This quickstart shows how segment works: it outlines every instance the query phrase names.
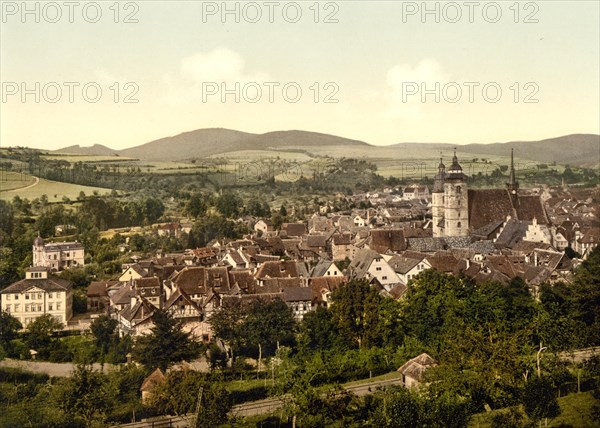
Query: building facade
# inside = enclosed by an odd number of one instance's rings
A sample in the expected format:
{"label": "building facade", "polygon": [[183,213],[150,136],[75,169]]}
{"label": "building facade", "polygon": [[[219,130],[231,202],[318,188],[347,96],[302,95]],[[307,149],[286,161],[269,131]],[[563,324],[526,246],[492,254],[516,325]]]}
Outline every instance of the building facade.
{"label": "building facade", "polygon": [[39,235],[34,241],[33,246],[33,266],[49,268],[53,271],[60,271],[74,267],[80,267],[84,265],[85,252],[82,244],[78,242],[71,242],[49,243],[47,245]]}
{"label": "building facade", "polygon": [[51,277],[49,268],[37,267],[26,270],[26,278],[11,285],[0,292],[2,310],[9,313],[20,321],[24,328],[40,316],[49,314],[65,326],[72,316],[72,284],[68,281],[59,278]]}
{"label": "building facade", "polygon": [[468,204],[468,195],[466,178],[459,163],[455,151],[452,164],[447,172],[441,159],[435,179],[432,200],[433,229],[434,237],[441,237],[468,236],[469,231]]}

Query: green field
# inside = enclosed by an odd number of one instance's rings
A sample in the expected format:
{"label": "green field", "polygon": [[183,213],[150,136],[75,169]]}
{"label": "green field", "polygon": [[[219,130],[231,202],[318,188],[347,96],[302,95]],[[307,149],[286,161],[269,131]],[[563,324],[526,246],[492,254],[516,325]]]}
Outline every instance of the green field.
{"label": "green field", "polygon": [[26,187],[35,183],[35,179],[31,176],[26,174],[17,172],[0,170],[0,192],[3,192],[15,189]]}
{"label": "green field", "polygon": [[[598,426],[598,423],[592,420],[591,414],[593,406],[600,404],[593,397],[591,392],[575,393],[557,399],[561,409],[561,414],[556,418],[548,421],[548,427],[569,426],[575,428],[588,428]],[[473,416],[469,425],[470,428],[486,428],[491,426],[492,417],[496,411],[486,413],[481,413]]]}
{"label": "green field", "polygon": [[[109,193],[111,189],[78,185],[41,179],[35,185],[35,178],[26,174],[14,173],[24,177],[20,183],[23,185],[16,187],[16,186],[4,188],[4,181],[0,191],[0,199],[11,200],[17,195],[22,198],[26,198],[30,200],[41,197],[43,194],[47,195],[49,202],[56,202],[61,201],[64,196],[75,200],[82,190],[87,196],[92,195],[95,190],[101,195]],[[6,183],[14,183],[11,180]]]}

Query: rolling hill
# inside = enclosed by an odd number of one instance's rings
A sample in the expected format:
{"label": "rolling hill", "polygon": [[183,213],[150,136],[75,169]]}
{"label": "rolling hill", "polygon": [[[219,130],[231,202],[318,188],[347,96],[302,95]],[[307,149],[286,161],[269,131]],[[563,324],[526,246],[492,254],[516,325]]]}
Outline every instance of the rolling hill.
{"label": "rolling hill", "polygon": [[157,140],[132,148],[123,150],[118,153],[122,156],[131,157],[147,160],[179,160],[202,157],[218,154],[247,150],[262,150],[270,148],[302,148],[314,146],[325,146],[368,145],[363,142],[329,135],[303,131],[282,131],[263,134],[254,134],[225,129],[216,129],[204,129],[183,133],[178,135]]}
{"label": "rolling hill", "polygon": [[[590,134],[574,134],[570,135],[536,141],[516,141],[503,143],[481,144],[471,144],[458,146],[460,151],[480,155],[507,156],[511,149],[515,149],[515,156],[522,159],[526,159],[550,163],[555,161],[559,164],[595,168],[600,165],[600,135]],[[419,147],[425,149],[435,149],[450,151],[454,146],[450,144],[430,143],[400,143],[389,147],[404,149]]]}
{"label": "rolling hill", "polygon": [[[89,147],[71,146],[55,152],[88,155],[114,155],[151,161],[173,161],[191,159],[247,150],[263,150],[294,149],[319,151],[325,148],[339,148],[340,155],[350,152],[363,153],[367,157],[383,155],[402,160],[407,152],[414,153],[424,149],[430,154],[432,149],[450,152],[455,145],[440,143],[401,143],[388,146],[372,146],[365,142],[332,135],[296,130],[271,132],[263,134],[256,134],[221,128],[209,128],[182,133],[178,135],[163,138],[138,146],[122,150],[113,150],[100,144]],[[511,148],[515,148],[515,156],[519,158],[550,163],[555,161],[560,164],[569,164],[575,166],[596,167],[600,166],[600,136],[592,134],[574,134],[565,136],[537,141],[516,141],[503,143],[460,145],[460,152],[483,156],[508,156]]]}
{"label": "rolling hill", "polygon": [[91,156],[111,156],[116,154],[120,151],[111,149],[103,145],[97,144],[87,147],[83,147],[79,145],[75,145],[66,147],[52,152],[60,154],[73,154]]}

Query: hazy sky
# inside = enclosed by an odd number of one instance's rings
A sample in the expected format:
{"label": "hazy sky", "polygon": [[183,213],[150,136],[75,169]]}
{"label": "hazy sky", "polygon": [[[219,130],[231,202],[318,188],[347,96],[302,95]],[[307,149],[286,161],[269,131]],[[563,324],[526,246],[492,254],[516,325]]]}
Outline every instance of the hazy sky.
{"label": "hazy sky", "polygon": [[532,140],[574,133],[600,133],[599,1],[476,2],[427,2],[427,14],[421,2],[204,2],[87,2],[27,3],[28,14],[19,2],[2,2],[0,145],[54,149],[74,144],[101,144],[120,149],[198,128],[221,127],[259,133],[278,130],[297,129],[329,133],[383,145],[401,142],[487,143],[514,140]]}

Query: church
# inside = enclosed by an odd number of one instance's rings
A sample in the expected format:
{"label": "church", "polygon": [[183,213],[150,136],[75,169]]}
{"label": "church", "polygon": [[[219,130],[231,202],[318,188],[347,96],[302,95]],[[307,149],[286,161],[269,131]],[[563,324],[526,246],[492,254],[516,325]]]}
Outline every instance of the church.
{"label": "church", "polygon": [[509,182],[506,189],[467,189],[467,178],[460,165],[455,151],[451,165],[447,170],[441,158],[435,178],[432,194],[433,237],[459,237],[468,236],[478,230],[491,227],[510,218],[522,221],[535,221],[540,224],[550,224],[549,220],[540,197],[533,195],[525,195],[519,194],[519,185],[516,179],[514,164],[514,154],[511,150],[511,160]]}

